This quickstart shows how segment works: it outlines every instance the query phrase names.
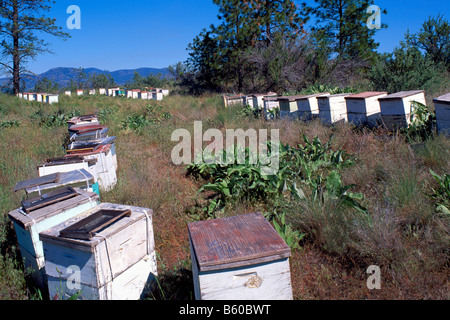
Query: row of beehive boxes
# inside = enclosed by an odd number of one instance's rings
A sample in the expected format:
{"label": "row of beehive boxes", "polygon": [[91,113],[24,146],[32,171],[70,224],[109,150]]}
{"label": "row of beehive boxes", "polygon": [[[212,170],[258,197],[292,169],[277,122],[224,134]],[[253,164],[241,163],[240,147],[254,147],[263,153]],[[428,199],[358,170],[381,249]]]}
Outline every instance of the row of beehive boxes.
{"label": "row of beehive boxes", "polygon": [[[161,101],[165,97],[169,95],[170,91],[168,89],[154,88],[147,91],[138,89],[121,89],[119,86],[114,88],[103,88],[86,90],[76,90],[75,93],[77,96],[81,96],[85,94],[93,95],[97,94],[109,96],[114,97],[123,96],[129,98],[147,100],[156,100]],[[65,95],[71,96],[73,92],[69,91],[65,91]]]}
{"label": "row of beehive boxes", "polygon": [[[325,124],[333,124],[341,121],[353,123],[357,125],[366,125],[370,126],[383,125],[390,129],[403,128],[408,126],[411,122],[411,116],[414,108],[413,101],[426,104],[424,91],[419,89],[414,91],[405,91],[392,94],[385,92],[365,92],[357,94],[337,94],[323,93],[307,95],[278,97],[276,93],[257,94],[244,96],[240,95],[225,97],[226,105],[239,104],[247,105],[264,110],[265,116],[269,117],[269,110],[276,108],[280,109],[280,118],[288,117],[306,120],[319,117]],[[434,99],[438,132],[450,132],[450,93]]]}
{"label": "row of beehive boxes", "polygon": [[65,299],[79,293],[79,299],[98,300],[124,300],[140,298],[157,273],[152,222],[152,209],[106,203],[101,203],[99,189],[111,190],[116,180],[117,161],[112,146],[116,137],[106,136],[107,128],[100,126],[97,119],[93,114],[72,119],[68,122],[71,141],[67,157],[47,160],[46,164],[39,166],[39,177],[19,182],[13,191],[25,190],[26,196],[21,207],[8,213],[13,222],[25,266],[30,272],[38,287],[48,292],[50,298],[60,298]]}
{"label": "row of beehive boxes", "polygon": [[41,176],[59,172],[68,172],[83,169],[90,173],[94,178],[97,188],[103,191],[110,191],[117,183],[117,176],[118,164],[115,144],[116,138],[108,136],[109,128],[100,124],[95,115],[85,115],[83,116],[75,117],[68,121],[68,133],[70,138],[70,142],[67,146],[67,152],[64,157],[47,159],[46,162],[38,167],[40,177]]}
{"label": "row of beehive boxes", "polygon": [[34,101],[51,104],[60,102],[59,101],[59,96],[58,94],[40,93],[27,92],[23,93],[18,93],[17,96],[21,99],[27,100],[30,101]]}

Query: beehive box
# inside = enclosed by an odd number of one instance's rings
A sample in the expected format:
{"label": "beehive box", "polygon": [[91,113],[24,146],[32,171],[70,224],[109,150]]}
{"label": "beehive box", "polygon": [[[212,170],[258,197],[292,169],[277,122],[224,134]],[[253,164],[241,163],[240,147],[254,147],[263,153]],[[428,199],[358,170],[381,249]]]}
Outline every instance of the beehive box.
{"label": "beehive box", "polygon": [[59,96],[55,94],[49,94],[51,95],[46,95],[45,100],[45,102],[51,104],[60,102],[59,101]]}
{"label": "beehive box", "polygon": [[246,103],[254,108],[261,110],[265,109],[264,108],[264,101],[263,99],[265,96],[270,97],[268,96],[277,97],[277,93],[271,92],[267,92],[269,93],[259,93],[247,95],[246,99]]}
{"label": "beehive box", "polygon": [[[50,297],[57,295],[61,298],[66,298],[80,292],[80,299],[93,300],[132,300],[139,299],[144,292],[145,287],[152,281],[157,274],[155,248],[151,209],[106,203],[102,203],[98,206],[58,225],[40,233],[40,240],[42,241],[46,260],[46,272]],[[67,285],[70,281],[73,268],[79,268],[79,289]],[[124,216],[117,220],[120,215]]]}
{"label": "beehive box", "polygon": [[35,93],[28,93],[28,101],[36,101],[37,99],[37,94]]}
{"label": "beehive box", "polygon": [[74,188],[77,194],[74,196],[65,200],[47,205],[39,208],[28,213],[21,208],[11,211],[8,215],[13,222],[20,249],[21,254],[24,261],[25,269],[29,271],[34,282],[41,288],[46,288],[45,261],[42,243],[39,238],[39,233],[98,205],[99,203],[99,196],[95,193]]}
{"label": "beehive box", "polygon": [[297,99],[303,96],[282,96],[284,97],[279,97],[277,98],[279,103],[280,111],[280,118],[286,118],[297,119],[298,117],[298,108]]}
{"label": "beehive box", "polygon": [[381,113],[380,104],[378,99],[387,96],[387,92],[364,92],[357,94],[348,96],[346,99],[348,121],[358,126],[363,125],[367,125],[371,127],[375,126],[381,122]]}
{"label": "beehive box", "polygon": [[66,91],[63,93],[67,96],[71,96],[72,95],[71,91]]}
{"label": "beehive box", "polygon": [[338,122],[347,122],[347,111],[346,102],[345,98],[351,94],[343,93],[345,94],[338,94],[327,96],[321,96],[317,97],[318,103],[319,113],[319,117],[323,123],[328,124],[334,124]]}
{"label": "beehive box", "polygon": [[106,89],[104,88],[99,88],[98,91],[99,89],[99,94],[104,95],[106,95]]}
{"label": "beehive box", "polygon": [[418,103],[426,104],[425,98],[425,94],[424,90],[416,90],[414,91],[404,91],[388,95],[379,99],[382,121],[388,130],[393,130],[408,127],[411,122],[412,104],[413,101],[420,102]]}
{"label": "beehive box", "polygon": [[163,96],[162,92],[152,92],[152,97],[151,99],[159,101],[163,100]]}
{"label": "beehive box", "polygon": [[84,91],[82,90],[76,90],[77,96],[81,96],[84,95]]}
{"label": "beehive box", "polygon": [[266,120],[273,119],[273,116],[270,111],[277,109],[279,110],[280,106],[279,104],[278,97],[276,96],[264,96],[263,98],[264,108],[263,106],[263,111],[264,117]]}
{"label": "beehive box", "polygon": [[138,89],[133,89],[132,92],[132,96],[130,96],[134,99],[138,99],[140,95],[140,92],[142,92]]}
{"label": "beehive box", "polygon": [[223,98],[225,107],[238,105],[240,106],[244,106],[246,102],[245,96],[243,95],[224,95]]}
{"label": "beehive box", "polygon": [[298,118],[305,121],[313,119],[319,117],[319,110],[317,97],[325,97],[330,96],[330,93],[326,92],[325,93],[321,93],[301,96],[296,100],[297,104],[298,112]]}
{"label": "beehive box", "polygon": [[447,134],[445,135],[450,135],[450,93],[448,93],[444,95],[434,99],[433,101],[435,106],[436,120],[438,133]]}
{"label": "beehive box", "polygon": [[94,178],[96,183],[98,181],[97,166],[98,159],[86,159],[81,156],[67,156],[59,158],[53,158],[47,159],[45,163],[37,167],[38,173],[40,177],[49,175],[55,173],[62,173],[74,171],[83,169],[90,173]]}
{"label": "beehive box", "polygon": [[73,127],[78,128],[76,127],[87,126],[96,125],[100,125],[99,121],[96,115],[95,114],[91,114],[89,115],[85,115],[74,117],[67,121],[68,126],[69,130]]}
{"label": "beehive box", "polygon": [[148,92],[146,91],[144,91],[140,93],[140,99],[144,100],[148,100]]}
{"label": "beehive box", "polygon": [[87,162],[91,161],[95,161],[95,167],[97,167],[93,171],[98,182],[100,190],[108,192],[108,191],[112,190],[117,183],[117,157],[115,152],[115,148],[113,144],[106,144],[108,145],[103,145],[94,150],[70,150],[70,154],[65,156],[69,158],[73,156],[78,156],[83,158]]}
{"label": "beehive box", "polygon": [[[31,198],[39,196],[42,194],[48,193],[67,186],[74,188],[76,187],[86,191],[93,192],[100,195],[99,189],[98,182],[96,182],[94,176],[85,170],[86,169],[75,170],[75,171],[60,173],[58,171],[58,179],[55,181],[49,181],[45,183],[40,183],[36,185],[30,185],[25,188],[26,193],[28,198]],[[48,177],[49,176],[44,176],[40,178]]]}
{"label": "beehive box", "polygon": [[246,215],[220,219],[190,223],[188,227],[190,243],[195,294],[196,300],[293,300],[289,261],[290,249],[260,212]]}

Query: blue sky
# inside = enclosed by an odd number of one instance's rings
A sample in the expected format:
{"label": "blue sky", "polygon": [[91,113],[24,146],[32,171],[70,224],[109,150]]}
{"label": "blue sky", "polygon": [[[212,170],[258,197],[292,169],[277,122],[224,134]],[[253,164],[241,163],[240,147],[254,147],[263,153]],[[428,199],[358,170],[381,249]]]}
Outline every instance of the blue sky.
{"label": "blue sky", "polygon": [[[131,69],[141,67],[149,67],[162,68],[180,61],[184,61],[188,56],[186,49],[188,45],[201,30],[217,23],[218,8],[209,0],[166,0],[162,1],[150,0],[117,1],[105,0],[57,0],[47,16],[56,18],[57,24],[72,36],[66,41],[44,36],[51,45],[50,49],[55,53],[41,55],[28,64],[28,69],[37,74],[44,72],[55,67],[94,67],[105,70]],[[383,23],[388,24],[388,28],[378,32],[375,39],[380,43],[379,52],[390,52],[403,38],[408,29],[412,32],[418,31],[421,25],[429,16],[441,13],[450,21],[450,0],[412,0],[408,1],[390,0],[375,0],[373,3],[388,10],[388,14],[381,17]],[[78,5],[81,10],[81,30],[68,30],[66,23],[70,15],[66,12],[69,5]],[[306,0],[307,4],[314,1]]]}

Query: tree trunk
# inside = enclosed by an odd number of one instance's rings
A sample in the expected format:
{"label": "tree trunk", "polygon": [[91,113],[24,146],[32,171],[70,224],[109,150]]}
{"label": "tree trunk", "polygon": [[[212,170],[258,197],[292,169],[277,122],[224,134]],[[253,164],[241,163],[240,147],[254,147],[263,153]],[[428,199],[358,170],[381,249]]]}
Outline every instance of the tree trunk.
{"label": "tree trunk", "polygon": [[13,33],[12,31],[13,37],[13,89],[16,96],[20,91],[20,62],[19,39],[19,28],[18,5],[17,0],[13,1]]}

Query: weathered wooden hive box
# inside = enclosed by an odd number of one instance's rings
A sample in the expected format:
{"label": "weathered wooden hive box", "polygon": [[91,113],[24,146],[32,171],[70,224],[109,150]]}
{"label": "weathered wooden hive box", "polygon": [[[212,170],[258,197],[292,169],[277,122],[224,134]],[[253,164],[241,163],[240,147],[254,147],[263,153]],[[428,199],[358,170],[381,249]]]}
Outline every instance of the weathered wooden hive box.
{"label": "weathered wooden hive box", "polygon": [[318,103],[319,113],[319,117],[323,123],[328,124],[334,124],[338,122],[347,122],[347,111],[346,102],[345,98],[351,94],[343,93],[345,94],[338,94],[327,96],[321,96],[317,97]]}
{"label": "weathered wooden hive box", "polygon": [[[48,289],[51,297],[67,298],[75,294],[80,293],[79,299],[92,300],[138,300],[157,274],[157,270],[155,248],[151,209],[106,203],[99,204],[99,206],[40,233],[40,239],[43,243],[46,262],[45,268],[48,281]],[[79,271],[78,288],[70,285],[74,268]]]}
{"label": "weathered wooden hive box", "polygon": [[[95,177],[84,169],[75,170],[75,171],[60,173],[54,173],[58,175],[58,179],[54,181],[49,181],[45,183],[41,183],[37,185],[31,185],[26,187],[25,190],[28,198],[38,197],[42,194],[49,193],[61,188],[66,187],[79,188],[86,191],[93,192],[100,195],[99,189],[98,182],[95,181]],[[42,179],[44,179],[49,176],[43,176]]]}
{"label": "weathered wooden hive box", "polygon": [[140,92],[142,92],[138,89],[133,89],[132,92],[132,96],[130,96],[134,99],[138,99],[140,96]]}
{"label": "weathered wooden hive box", "polygon": [[96,167],[93,171],[98,182],[100,190],[104,191],[108,191],[112,190],[117,183],[117,157],[115,152],[115,148],[113,144],[108,144],[104,145],[101,145],[91,150],[82,150],[84,149],[76,150],[70,150],[70,154],[64,156],[70,159],[73,155],[74,156],[82,157],[84,161],[88,162],[91,161],[95,162],[95,167]]}
{"label": "weathered wooden hive box", "polygon": [[150,99],[159,101],[163,100],[163,96],[162,92],[158,92],[154,91],[153,93],[152,91],[152,98]]}
{"label": "weathered wooden hive box", "polygon": [[373,127],[381,122],[381,113],[380,104],[378,99],[386,96],[389,94],[386,92],[364,92],[357,94],[348,96],[346,99],[348,121],[358,126],[363,125],[367,125]]}
{"label": "weathered wooden hive box", "polygon": [[41,197],[24,200],[23,207],[10,212],[9,217],[13,222],[20,249],[21,254],[24,261],[25,269],[29,271],[33,279],[40,288],[46,288],[45,264],[44,253],[42,243],[39,238],[39,233],[98,205],[99,203],[99,196],[95,193],[75,188],[69,188],[50,193]]}
{"label": "weathered wooden hive box", "polygon": [[245,105],[246,99],[244,95],[224,95],[223,98],[225,107],[236,105],[243,106]]}
{"label": "weathered wooden hive box", "polygon": [[330,93],[326,92],[325,93],[321,93],[301,96],[296,100],[297,104],[298,111],[298,115],[299,119],[307,121],[311,120],[319,116],[319,110],[317,97],[323,97],[330,96]]}
{"label": "weathered wooden hive box", "polygon": [[378,99],[380,104],[381,115],[383,123],[389,130],[393,130],[408,127],[411,122],[412,104],[413,101],[420,102],[418,103],[426,104],[425,98],[425,94],[424,90],[417,90],[413,91],[404,91],[388,95],[384,97]]}
{"label": "weathered wooden hive box", "polygon": [[35,93],[28,93],[28,101],[36,101],[37,99],[37,94]]}
{"label": "weathered wooden hive box", "polygon": [[277,96],[271,96],[264,96],[263,99],[263,106],[264,104],[263,111],[264,117],[267,121],[268,120],[273,118],[273,114],[270,112],[276,109],[278,109],[279,111],[280,105]]}
{"label": "weathered wooden hive box", "polygon": [[191,253],[195,294],[196,300],[293,300],[289,261],[291,250],[260,212],[246,215],[214,220],[191,223],[188,225]]}
{"label": "weathered wooden hive box", "polygon": [[45,99],[45,102],[51,104],[58,103],[59,101],[59,95],[55,94],[49,94],[51,95],[47,95]]}
{"label": "weathered wooden hive box", "polygon": [[60,158],[51,158],[47,159],[45,163],[41,165],[37,168],[40,177],[56,173],[62,173],[74,171],[83,169],[90,173],[94,178],[96,183],[98,181],[97,166],[97,159],[85,159],[80,156],[69,156],[65,156]]}
{"label": "weathered wooden hive box", "polygon": [[267,92],[269,93],[258,93],[247,95],[246,99],[246,103],[254,108],[258,109],[259,110],[263,110],[264,108],[264,99],[263,99],[265,96],[270,97],[268,96],[277,97],[277,93],[271,92]]}
{"label": "weathered wooden hive box", "polygon": [[42,98],[47,94],[43,93],[37,93],[36,97],[36,101],[39,102],[46,102],[45,99]]}
{"label": "weathered wooden hive box", "polygon": [[142,91],[140,95],[140,98],[144,100],[148,100],[148,92],[146,91]]}
{"label": "weathered wooden hive box", "polygon": [[301,97],[301,96],[296,95],[298,96],[285,96],[279,97],[277,98],[279,103],[280,111],[280,118],[286,118],[297,119],[298,117],[298,108],[297,99]]}
{"label": "weathered wooden hive box", "polygon": [[95,114],[92,114],[88,115],[84,115],[76,117],[74,117],[68,121],[67,122],[69,130],[73,127],[89,126],[94,125],[100,125],[100,123],[96,115]]}
{"label": "weathered wooden hive box", "polygon": [[442,134],[450,135],[450,93],[448,93],[435,99],[433,100],[435,107],[436,118],[438,133],[444,133]]}

